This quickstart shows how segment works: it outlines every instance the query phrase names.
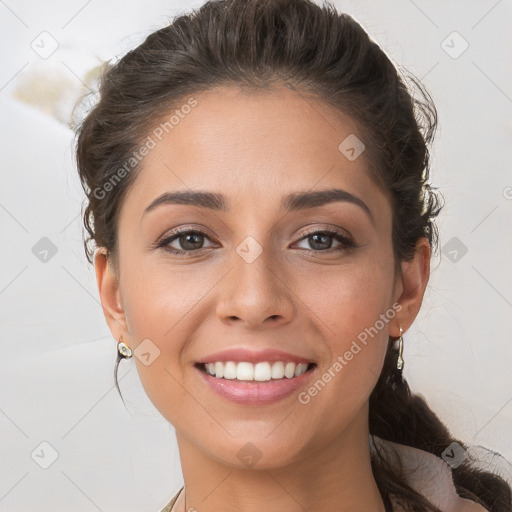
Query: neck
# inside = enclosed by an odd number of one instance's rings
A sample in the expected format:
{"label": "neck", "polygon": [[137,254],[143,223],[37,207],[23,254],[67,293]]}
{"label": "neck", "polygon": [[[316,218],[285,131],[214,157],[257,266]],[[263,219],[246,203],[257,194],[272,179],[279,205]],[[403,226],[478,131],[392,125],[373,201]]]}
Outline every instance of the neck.
{"label": "neck", "polygon": [[197,510],[203,512],[258,512],[262,510],[286,512],[302,512],[306,510],[365,512],[369,511],[384,512],[385,508],[371,470],[368,424],[368,404],[366,403],[354,420],[333,439],[303,452],[308,454],[286,466],[263,469],[234,467],[226,465],[211,457],[180,432],[176,431],[185,486],[186,510]]}

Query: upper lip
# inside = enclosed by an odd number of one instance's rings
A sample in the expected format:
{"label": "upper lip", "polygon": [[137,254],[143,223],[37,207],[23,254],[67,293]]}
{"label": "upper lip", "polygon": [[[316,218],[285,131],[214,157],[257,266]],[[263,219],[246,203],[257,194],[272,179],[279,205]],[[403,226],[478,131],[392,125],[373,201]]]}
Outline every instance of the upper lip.
{"label": "upper lip", "polygon": [[253,363],[264,362],[275,362],[279,361],[288,362],[293,362],[297,364],[304,363],[310,363],[314,362],[309,359],[290,353],[274,349],[266,349],[256,351],[244,348],[234,348],[213,353],[201,359],[198,363],[207,363],[232,361],[237,362],[249,362]]}

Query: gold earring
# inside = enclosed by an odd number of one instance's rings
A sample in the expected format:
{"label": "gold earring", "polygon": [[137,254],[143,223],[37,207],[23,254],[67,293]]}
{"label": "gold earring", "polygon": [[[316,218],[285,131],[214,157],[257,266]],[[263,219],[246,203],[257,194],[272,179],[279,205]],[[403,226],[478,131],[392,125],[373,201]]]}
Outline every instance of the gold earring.
{"label": "gold earring", "polygon": [[402,335],[403,331],[401,324],[399,327],[400,331],[399,344],[399,352],[396,366],[400,374],[402,374],[403,369],[404,365],[404,360],[402,356],[403,354],[403,339]]}
{"label": "gold earring", "polygon": [[133,354],[131,349],[126,344],[123,340],[121,335],[117,346],[118,352],[119,357],[124,358],[131,358]]}

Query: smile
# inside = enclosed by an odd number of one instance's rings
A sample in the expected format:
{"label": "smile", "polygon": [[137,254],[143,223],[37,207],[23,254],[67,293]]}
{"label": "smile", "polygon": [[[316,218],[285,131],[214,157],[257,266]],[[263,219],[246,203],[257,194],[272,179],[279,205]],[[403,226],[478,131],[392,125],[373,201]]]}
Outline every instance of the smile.
{"label": "smile", "polygon": [[272,363],[268,362],[260,362],[255,364],[247,362],[220,362],[198,363],[194,365],[199,377],[213,393],[223,400],[239,405],[266,405],[283,400],[306,386],[307,382],[316,374],[317,365],[313,363],[298,363],[278,361]]}

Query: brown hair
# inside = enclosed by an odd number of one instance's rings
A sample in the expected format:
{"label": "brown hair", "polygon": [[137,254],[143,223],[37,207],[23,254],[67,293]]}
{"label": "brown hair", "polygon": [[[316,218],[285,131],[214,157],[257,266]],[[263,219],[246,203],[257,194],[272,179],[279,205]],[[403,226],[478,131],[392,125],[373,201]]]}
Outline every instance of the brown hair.
{"label": "brown hair", "polygon": [[[157,120],[194,94],[221,85],[230,85],[256,90],[282,84],[315,95],[355,121],[364,139],[369,166],[373,177],[391,199],[393,213],[392,238],[397,272],[401,261],[411,261],[418,238],[426,236],[432,248],[436,249],[438,236],[434,220],[442,207],[439,195],[429,183],[429,149],[437,124],[437,115],[431,97],[418,80],[404,70],[398,71],[383,51],[350,16],[337,12],[332,4],[317,5],[309,0],[212,0],[190,14],[176,17],[171,24],[149,35],[142,44],[125,55],[118,63],[106,65],[100,84],[100,99],[77,129],[76,157],[80,178],[88,200],[83,219],[88,236],[83,241],[88,261],[92,263],[93,250],[90,243],[106,248],[111,263],[117,267],[117,217],[124,195],[142,166],[135,162],[132,169],[119,173],[121,165],[131,159]],[[456,441],[421,396],[413,395],[396,368],[398,351],[391,337],[382,372],[370,398],[369,426],[371,435],[424,450],[439,456],[452,442]],[[512,503],[511,488],[500,476],[478,469],[466,461],[452,470],[455,487],[460,496],[471,499],[494,512],[510,512]],[[440,511],[401,479],[377,451],[377,456],[372,458],[373,473],[387,510],[391,510],[391,495],[412,511]]]}

